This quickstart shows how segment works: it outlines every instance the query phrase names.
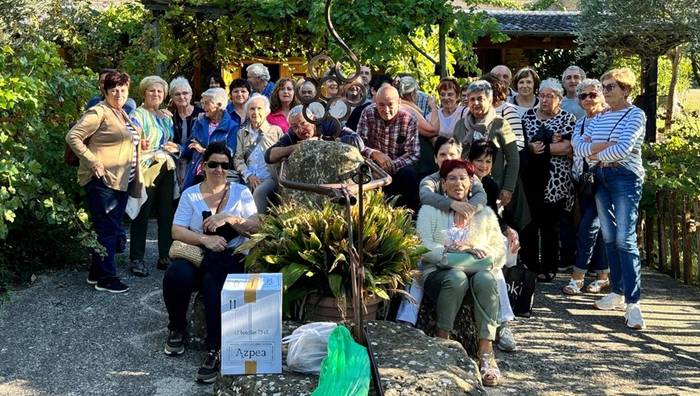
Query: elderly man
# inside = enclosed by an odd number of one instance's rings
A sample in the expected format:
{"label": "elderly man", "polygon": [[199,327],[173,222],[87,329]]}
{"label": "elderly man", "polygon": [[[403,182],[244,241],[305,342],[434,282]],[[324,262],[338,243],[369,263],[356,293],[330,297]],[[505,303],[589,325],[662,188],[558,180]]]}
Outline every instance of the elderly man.
{"label": "elderly man", "polygon": [[363,140],[366,147],[362,152],[364,156],[373,160],[393,177],[393,182],[384,189],[388,195],[399,195],[398,203],[415,211],[419,208],[418,187],[418,177],[413,165],[419,159],[419,144],[417,120],[409,113],[400,109],[400,99],[398,91],[392,86],[382,85],[375,96],[375,103],[369,106],[363,111],[358,124],[357,132]]}
{"label": "elderly man", "polygon": [[[265,153],[265,161],[269,164],[275,164],[288,157],[298,148],[301,141],[318,138],[317,130],[315,124],[308,121],[303,115],[303,105],[298,105],[291,109],[288,116],[288,120],[290,127],[289,131],[285,134],[272,146]],[[347,128],[343,128],[336,140],[346,144],[353,145],[363,152],[364,146],[361,138],[353,131]],[[320,132],[320,138],[324,140],[331,140],[335,137],[324,129],[319,128]],[[309,115],[310,119],[315,120],[315,115]]]}
{"label": "elderly man", "polygon": [[511,70],[505,65],[497,65],[490,71],[495,75],[502,81],[505,83],[508,88],[508,97],[513,97],[517,92],[511,88],[512,76]]}
{"label": "elderly man", "polygon": [[270,81],[270,75],[267,67],[260,63],[254,63],[246,68],[248,82],[250,83],[254,91],[263,95],[270,99],[275,84]]}
{"label": "elderly man", "polygon": [[561,81],[565,91],[565,96],[562,100],[560,106],[562,109],[570,113],[574,114],[577,120],[584,118],[586,114],[585,110],[580,106],[579,101],[576,95],[576,88],[581,81],[586,78],[586,73],[579,67],[575,65],[571,65],[563,72]]}
{"label": "elderly man", "polygon": [[391,78],[385,75],[376,75],[372,77],[369,83],[369,88],[370,100],[354,108],[349,117],[345,126],[353,130],[357,130],[358,123],[361,115],[365,108],[371,105],[377,92],[381,86],[385,85],[391,85],[392,83]]}

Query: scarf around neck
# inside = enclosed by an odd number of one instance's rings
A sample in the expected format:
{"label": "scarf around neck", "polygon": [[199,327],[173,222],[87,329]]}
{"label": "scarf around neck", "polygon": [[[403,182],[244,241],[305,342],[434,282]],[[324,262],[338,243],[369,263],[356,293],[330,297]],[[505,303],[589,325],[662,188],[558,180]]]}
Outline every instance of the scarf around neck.
{"label": "scarf around neck", "polygon": [[489,110],[482,119],[476,120],[474,116],[469,112],[464,119],[466,129],[474,134],[473,140],[482,139],[488,139],[489,129],[496,117],[496,111],[492,105]]}

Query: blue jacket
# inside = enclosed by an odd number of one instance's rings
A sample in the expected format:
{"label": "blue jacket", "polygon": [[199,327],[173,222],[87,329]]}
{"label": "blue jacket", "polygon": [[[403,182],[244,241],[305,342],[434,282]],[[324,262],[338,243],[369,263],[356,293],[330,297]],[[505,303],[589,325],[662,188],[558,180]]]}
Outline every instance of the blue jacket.
{"label": "blue jacket", "polygon": [[[225,141],[231,153],[231,157],[235,153],[237,136],[235,129],[236,125],[225,110],[223,116],[219,124],[209,137],[209,119],[202,114],[194,123],[191,138],[196,140],[205,148],[212,142]],[[181,191],[195,184],[195,178],[197,169],[202,161],[203,155],[194,150],[189,148],[189,142],[181,147],[181,157],[189,160]]]}

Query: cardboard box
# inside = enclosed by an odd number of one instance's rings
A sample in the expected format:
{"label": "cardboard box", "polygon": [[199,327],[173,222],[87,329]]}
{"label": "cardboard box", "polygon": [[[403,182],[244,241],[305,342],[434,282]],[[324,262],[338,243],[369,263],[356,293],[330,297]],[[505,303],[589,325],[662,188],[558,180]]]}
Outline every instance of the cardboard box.
{"label": "cardboard box", "polygon": [[281,273],[259,274],[228,274],[221,295],[222,329],[221,373],[226,375],[282,373],[281,343],[282,335],[282,299],[283,279]]}

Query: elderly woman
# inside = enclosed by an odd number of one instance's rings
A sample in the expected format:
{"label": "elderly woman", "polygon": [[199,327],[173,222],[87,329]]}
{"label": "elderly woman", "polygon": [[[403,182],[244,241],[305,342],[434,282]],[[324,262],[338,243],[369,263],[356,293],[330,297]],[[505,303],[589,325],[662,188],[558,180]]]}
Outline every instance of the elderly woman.
{"label": "elderly woman", "polygon": [[285,133],[287,133],[289,126],[287,119],[290,109],[299,104],[298,98],[296,98],[293,80],[288,78],[281,78],[276,84],[271,96],[267,118],[267,120],[270,124],[278,127]]}
{"label": "elderly woman", "polygon": [[596,183],[595,201],[605,244],[605,249],[610,268],[610,283],[611,293],[593,304],[597,309],[608,310],[626,309],[625,317],[627,326],[636,329],[643,329],[645,325],[639,303],[641,286],[640,269],[640,259],[637,243],[636,225],[638,218],[638,209],[645,174],[642,162],[642,145],[645,133],[645,114],[641,109],[629,103],[628,98],[637,81],[633,72],[627,68],[609,70],[601,77],[603,92],[609,110],[590,121],[585,128],[584,137],[576,144],[576,152],[587,158],[591,167],[595,169]]}
{"label": "elderly woman", "polygon": [[135,276],[146,277],[149,272],[144,261],[145,247],[148,224],[152,209],[156,211],[158,220],[158,244],[159,258],[157,262],[157,269],[165,270],[170,262],[168,254],[172,242],[170,232],[174,210],[175,172],[175,162],[172,153],[179,152],[179,146],[173,142],[173,120],[170,113],[165,113],[160,109],[169,85],[159,76],[149,76],[142,79],[139,85],[139,92],[145,102],[131,114],[131,120],[143,130],[142,151],[140,162],[147,198],[142,204],[131,224],[130,261],[130,270]]}
{"label": "elderly woman", "polygon": [[245,106],[249,122],[238,131],[237,144],[234,159],[235,168],[253,194],[258,213],[267,213],[268,200],[275,191],[277,184],[273,175],[274,171],[265,161],[265,152],[280,139],[283,133],[279,126],[271,125],[265,118],[270,114],[270,104],[266,97],[256,94],[248,100]]}
{"label": "elderly woman", "polygon": [[483,139],[494,142],[499,149],[491,172],[493,178],[499,186],[499,199],[502,206],[507,208],[512,201],[514,205],[509,209],[519,226],[524,226],[527,219],[526,211],[521,202],[512,199],[518,180],[520,161],[516,139],[507,121],[497,115],[492,103],[493,92],[490,84],[483,80],[476,80],[468,88],[469,113],[455,125],[454,134],[455,139],[463,145],[462,158],[466,157],[473,141]]}
{"label": "elderly woman", "polygon": [[517,94],[511,97],[509,102],[517,106],[518,113],[521,117],[530,109],[537,107],[539,103],[539,100],[535,93],[535,89],[540,83],[540,78],[534,69],[526,67],[519,70],[515,75],[513,81],[513,87],[517,90]]}
{"label": "elderly woman", "polygon": [[249,98],[252,93],[252,88],[250,84],[247,80],[238,78],[232,81],[229,87],[229,93],[230,101],[226,108],[227,113],[229,114],[234,124],[234,132],[237,132],[246,120],[246,113],[244,107]]}
{"label": "elderly woman", "polygon": [[190,187],[183,192],[174,219],[172,229],[173,240],[204,248],[204,257],[199,267],[182,258],[175,258],[165,274],[163,281],[163,297],[168,313],[169,320],[168,325],[169,333],[164,348],[165,354],[169,356],[181,355],[185,350],[187,320],[186,315],[192,292],[198,289],[203,296],[207,337],[206,342],[209,351],[196,375],[197,382],[212,383],[219,372],[221,339],[220,293],[228,273],[244,273],[243,256],[233,251],[246,240],[243,236],[254,232],[260,226],[255,216],[256,210],[251,193],[245,186],[227,181],[227,171],[232,165],[231,153],[224,142],[212,142],[203,154],[205,178],[203,182]]}
{"label": "elderly woman", "polygon": [[142,187],[141,174],[139,165],[141,130],[131,122],[123,107],[127,100],[130,80],[128,74],[117,71],[107,73],[104,79],[105,100],[87,110],[80,119],[67,134],[65,140],[80,161],[77,175],[79,184],[85,188],[90,216],[98,241],[105,249],[105,253],[93,252],[87,283],[95,286],[95,290],[122,293],[128,291],[129,287],[120,281],[116,274],[115,254],[118,237],[122,230],[122,220],[129,195],[140,198]]}
{"label": "elderly woman", "polygon": [[[470,218],[451,211],[444,211],[424,204],[418,214],[417,229],[423,245],[430,250],[422,257],[422,272],[421,277],[426,295],[437,304],[437,323],[436,336],[448,339],[456,316],[467,292],[470,288],[475,307],[474,314],[479,334],[479,366],[484,386],[496,386],[501,376],[494,358],[492,343],[495,339],[499,309],[499,299],[494,271],[500,271],[505,261],[505,250],[497,218],[490,208],[483,206]],[[470,191],[474,167],[464,160],[445,160],[440,169],[440,176],[444,191],[449,198],[458,201],[464,201]]]}
{"label": "elderly woman", "polygon": [[[580,213],[576,242],[576,255],[574,267],[569,284],[562,289],[564,293],[570,295],[579,294],[583,288],[585,273],[590,270],[596,273],[597,279],[586,287],[585,291],[596,293],[609,286],[607,261],[604,251],[604,246],[595,201],[593,196],[584,192],[579,192],[578,196]],[[578,118],[572,138],[572,144],[575,148],[584,137],[585,130],[595,117],[606,109],[601,83],[595,79],[585,79],[575,87],[579,103],[587,115],[579,119]],[[580,152],[574,151],[574,164],[572,168],[572,176],[576,182],[581,183],[581,177],[584,172],[588,172],[589,166],[585,159]]]}
{"label": "elderly woman", "polygon": [[455,126],[462,115],[462,107],[459,101],[460,89],[459,85],[454,77],[446,77],[441,80],[437,89],[439,94],[441,108],[437,111],[432,111],[427,118],[431,123],[435,117],[439,117],[439,127],[440,125],[439,136],[452,137]]}
{"label": "elderly woman", "polygon": [[[482,79],[490,84],[493,92],[493,99],[492,104],[497,115],[501,117],[508,122],[514,135],[515,135],[518,149],[521,153],[525,146],[521,118],[516,106],[506,101],[508,94],[508,86],[497,76],[491,73],[487,73],[480,78]],[[467,107],[468,105],[468,93],[467,94]],[[466,86],[467,90],[468,91],[468,86]]]}
{"label": "elderly woman", "polygon": [[[192,105],[192,90],[188,81],[183,77],[177,77],[170,82],[170,94],[171,100],[174,106],[173,119],[173,141],[180,146],[180,153],[184,150],[189,143],[195,121],[200,113],[204,111],[198,106]],[[180,156],[177,161],[176,171],[177,181],[180,187],[183,183],[185,174],[187,167],[188,161]]]}
{"label": "elderly woman", "polygon": [[227,102],[227,98],[225,90],[221,88],[212,88],[202,93],[201,104],[204,111],[204,115],[199,117],[194,124],[192,137],[182,154],[184,158],[188,159],[189,163],[184,183],[182,187],[183,190],[195,184],[203,178],[203,168],[202,155],[209,144],[218,141],[224,141],[232,154],[236,148],[236,132],[234,131],[235,125],[228,113],[225,110]]}
{"label": "elderly woman", "polygon": [[[558,80],[549,78],[543,81],[539,88],[539,96],[540,104],[538,108],[528,110],[522,118],[527,146],[529,151],[529,160],[523,172],[523,181],[532,218],[532,222],[522,234],[522,256],[529,268],[538,273],[538,281],[551,282],[555,276],[560,262],[559,238],[557,231],[561,218],[571,211],[574,205],[575,197],[573,185],[570,174],[572,162],[569,156],[572,151],[570,142],[575,123],[575,116],[560,109],[560,105],[563,95],[563,89]],[[573,261],[573,249],[563,249],[561,263]]]}

